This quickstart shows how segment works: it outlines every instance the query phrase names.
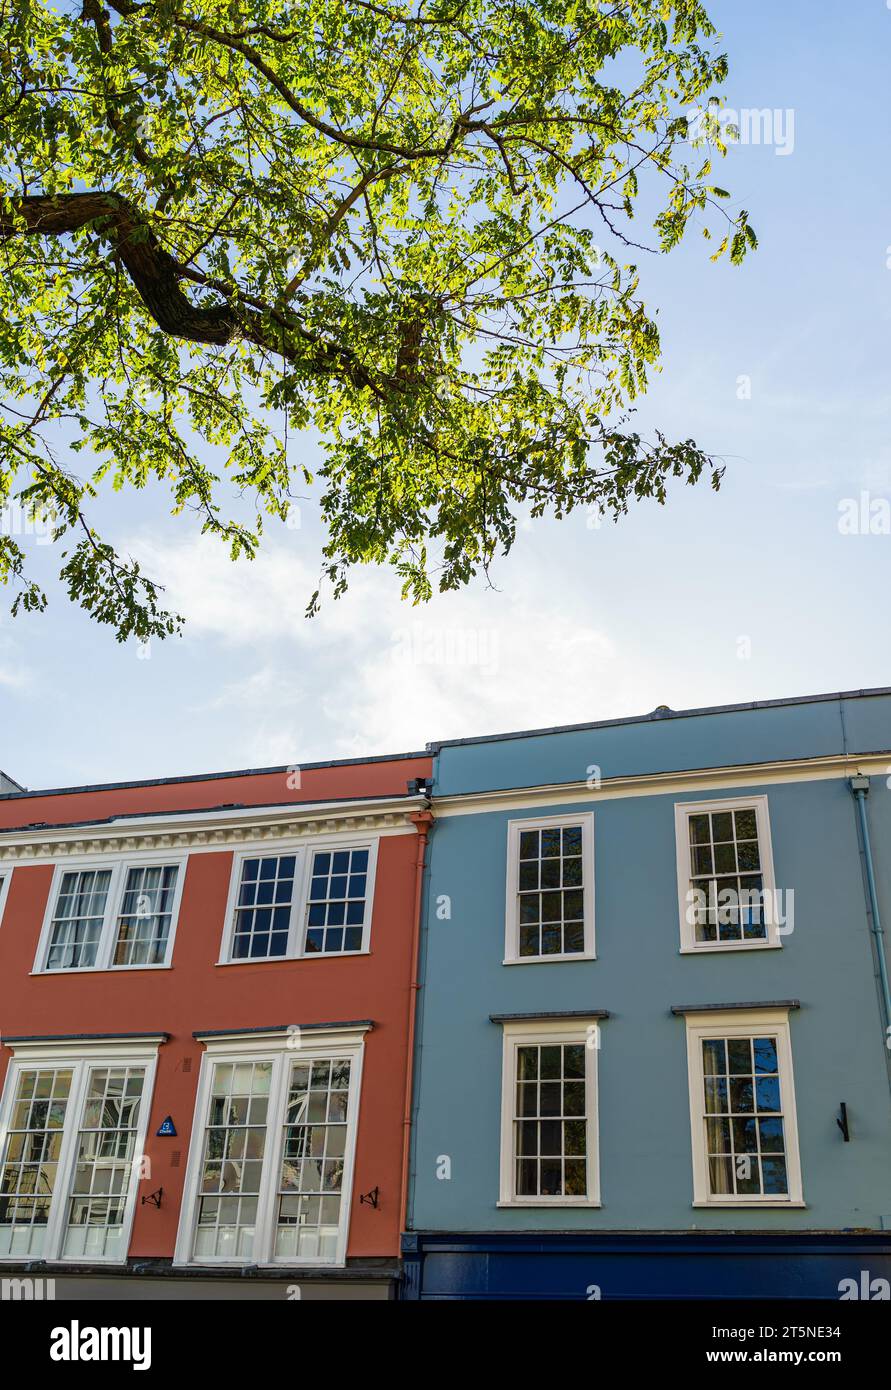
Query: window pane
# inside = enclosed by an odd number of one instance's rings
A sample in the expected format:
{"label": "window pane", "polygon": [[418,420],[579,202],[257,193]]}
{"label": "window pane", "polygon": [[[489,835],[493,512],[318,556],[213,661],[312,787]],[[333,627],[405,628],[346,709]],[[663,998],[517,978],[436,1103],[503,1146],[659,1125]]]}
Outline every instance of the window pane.
{"label": "window pane", "polygon": [[514,1128],[516,1192],[518,1196],[585,1196],[587,1192],[587,1133],[585,1097],[585,1044],[525,1045],[518,1048],[516,1055],[517,1078]]}
{"label": "window pane", "polygon": [[103,1259],[124,1257],[124,1223],[129,1186],[133,1170],[144,1069],[128,1067],[98,1067],[90,1070],[74,1164],[62,1252],[64,1256]]}
{"label": "window pane", "polygon": [[284,1126],[275,1245],[276,1256],[323,1261],[336,1260],[345,1162],[350,1063],[348,1059],[326,1059],[292,1065]]}
{"label": "window pane", "polygon": [[340,954],[361,950],[363,928],[366,916],[368,849],[346,849],[333,852],[315,852],[313,860],[310,899],[306,922],[305,950],[309,953]]}
{"label": "window pane", "polygon": [[[747,1038],[703,1039],[704,1097],[703,1119],[711,1195],[757,1196],[781,1195],[788,1190],[783,1116],[781,1106],[776,1039],[761,1037]],[[729,1076],[721,1075],[726,1060]]]}
{"label": "window pane", "polygon": [[47,970],[82,968],[95,966],[111,875],[111,870],[69,871],[63,874],[52,921],[50,944],[46,965]]}
{"label": "window pane", "polygon": [[257,1206],[265,1147],[271,1066],[268,1062],[215,1064],[210,1109],[206,1128],[199,1191],[197,1224],[194,1247],[194,1258],[246,1260],[252,1258]]}
{"label": "window pane", "polygon": [[[584,874],[582,853],[582,826],[559,827],[520,831],[519,867],[517,879],[519,935],[519,953],[521,957],[571,955],[584,953]],[[527,930],[538,923],[545,924],[545,931]]]}
{"label": "window pane", "polygon": [[10,1124],[0,1167],[0,1255],[41,1257],[51,1202],[56,1183],[58,1162],[72,1075],[71,1069],[23,1070],[19,1076]]}
{"label": "window pane", "polygon": [[296,860],[294,854],[243,861],[240,887],[236,905],[232,952],[233,959],[262,959],[286,955],[294,888]]}
{"label": "window pane", "polygon": [[702,944],[732,944],[744,941],[767,940],[766,918],[763,907],[763,880],[760,874],[761,860],[755,811],[748,809],[730,812],[696,813],[688,817],[691,904],[695,941]]}
{"label": "window pane", "polygon": [[164,963],[172,916],[173,901],[178,871],[176,866],[131,867],[128,873],[119,916],[113,964],[126,966]]}

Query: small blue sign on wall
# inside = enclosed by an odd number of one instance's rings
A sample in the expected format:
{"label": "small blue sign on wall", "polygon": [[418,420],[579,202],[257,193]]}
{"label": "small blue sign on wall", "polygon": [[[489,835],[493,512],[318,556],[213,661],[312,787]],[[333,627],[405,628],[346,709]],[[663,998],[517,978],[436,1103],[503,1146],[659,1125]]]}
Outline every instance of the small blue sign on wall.
{"label": "small blue sign on wall", "polygon": [[168,1115],[163,1121],[157,1132],[157,1136],[176,1136],[177,1132],[171,1116]]}

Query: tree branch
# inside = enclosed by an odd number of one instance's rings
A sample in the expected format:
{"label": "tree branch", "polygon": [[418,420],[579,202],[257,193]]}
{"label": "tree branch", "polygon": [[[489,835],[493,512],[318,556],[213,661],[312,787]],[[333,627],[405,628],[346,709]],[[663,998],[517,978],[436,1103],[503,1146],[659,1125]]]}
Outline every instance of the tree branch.
{"label": "tree branch", "polygon": [[[8,240],[22,234],[59,236],[90,228],[110,242],[149,313],[165,334],[209,346],[226,346],[240,336],[291,361],[306,361],[308,345],[317,351],[312,363],[319,372],[346,377],[355,385],[380,391],[368,373],[352,354],[306,330],[293,315],[286,315],[255,301],[255,309],[234,303],[239,293],[179,263],[160,244],[153,230],[127,199],[113,192],[94,191],[56,195],[28,195],[16,201],[13,215],[0,208],[0,240]],[[184,277],[224,295],[224,302],[209,306],[194,305],[184,294],[179,282]]]}

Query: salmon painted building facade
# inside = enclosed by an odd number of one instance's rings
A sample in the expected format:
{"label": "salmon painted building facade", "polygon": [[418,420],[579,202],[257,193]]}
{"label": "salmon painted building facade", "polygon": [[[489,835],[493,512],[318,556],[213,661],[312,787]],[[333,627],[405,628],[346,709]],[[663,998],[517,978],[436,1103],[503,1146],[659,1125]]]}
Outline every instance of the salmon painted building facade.
{"label": "salmon painted building facade", "polygon": [[396,1291],[408,1156],[417,930],[428,822],[429,756],[405,756],[50,792],[5,792],[0,802],[0,1273],[54,1277],[56,1297],[389,1298]]}

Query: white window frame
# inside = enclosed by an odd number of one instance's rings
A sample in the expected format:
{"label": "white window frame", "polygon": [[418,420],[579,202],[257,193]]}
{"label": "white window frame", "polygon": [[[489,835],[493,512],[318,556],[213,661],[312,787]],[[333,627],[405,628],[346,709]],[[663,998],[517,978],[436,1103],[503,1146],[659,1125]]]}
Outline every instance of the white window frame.
{"label": "white window frame", "polygon": [[[580,811],[572,814],[514,819],[508,821],[504,965],[544,964],[595,959],[595,938],[594,817],[591,811]],[[582,952],[549,955],[521,956],[519,952],[520,931],[519,914],[519,862],[520,834],[525,831],[572,826],[577,825],[582,828],[582,872],[584,948]]]}
{"label": "white window frame", "polygon": [[[599,1018],[571,1018],[511,1021],[503,1022],[503,1053],[500,1158],[500,1194],[497,1207],[558,1207],[597,1208],[601,1206],[600,1189],[598,1058],[601,1033]],[[521,1046],[578,1043],[585,1045],[587,1195],[583,1198],[575,1196],[517,1195],[514,1144],[514,1100],[517,1081],[517,1051]]]}
{"label": "white window frame", "polygon": [[[244,966],[291,959],[328,960],[369,954],[377,860],[380,835],[360,836],[341,834],[305,840],[276,840],[239,848],[233,853],[233,857],[219,965]],[[354,850],[363,849],[368,851],[365,910],[362,926],[362,943],[359,950],[334,952],[306,952],[307,917],[313,856],[318,851]],[[296,860],[294,884],[286,954],[282,956],[234,957],[232,951],[234,942],[236,909],[243,865],[246,860],[277,857],[294,854]]]}
{"label": "white window frame", "polygon": [[[178,1266],[201,1267],[343,1267],[346,1262],[350,1225],[356,1146],[364,1054],[364,1035],[370,1024],[257,1035],[245,1034],[206,1039],[194,1112],[187,1168],[173,1264]],[[292,1061],[348,1058],[351,1062],[344,1168],[336,1259],[274,1255],[279,1174],[284,1140],[286,1105]],[[200,1191],[201,1169],[214,1068],[219,1063],[271,1062],[272,1069],[263,1163],[252,1255],[248,1256],[222,1257],[193,1256]]]}
{"label": "white window frame", "polygon": [[783,943],[777,920],[767,922],[765,939],[717,942],[696,942],[694,923],[688,920],[688,894],[691,890],[692,879],[688,820],[692,815],[737,810],[755,810],[763,891],[775,897],[776,892],[767,795],[755,795],[700,801],[683,801],[675,803],[675,821],[681,954],[726,953],[730,952],[781,948]]}
{"label": "white window frame", "polygon": [[2,924],[4,911],[14,869],[14,864],[5,862],[0,863],[0,927]]}
{"label": "white window frame", "polygon": [[[59,1265],[84,1264],[119,1267],[127,1263],[143,1157],[154,1093],[158,1048],[166,1038],[159,1036],[137,1040],[122,1038],[92,1042],[82,1039],[6,1043],[15,1053],[7,1069],[0,1108],[0,1159],[4,1152],[21,1071],[55,1068],[71,1069],[73,1075],[67,1104],[62,1143],[42,1254],[2,1255],[3,1262],[28,1264],[40,1261]],[[140,1067],[145,1071],[133,1161],[122,1229],[121,1256],[63,1255],[61,1251],[64,1241],[71,1183],[77,1156],[77,1141],[83,1116],[88,1076],[95,1067]]]}
{"label": "white window frame", "polygon": [[[787,1008],[764,1009],[690,1012],[685,1015],[687,1043],[693,1177],[693,1207],[743,1208],[804,1207],[798,1137],[789,1016]],[[710,1194],[707,1148],[703,1118],[705,1091],[701,1041],[710,1037],[749,1038],[760,1034],[776,1035],[780,1086],[781,1113],[783,1117],[788,1186],[788,1194]]]}
{"label": "white window frame", "polygon": [[[92,857],[63,860],[55,864],[32,974],[64,975],[104,971],[155,970],[170,968],[184,885],[188,855],[163,851],[152,851],[115,858]],[[144,867],[177,867],[177,872],[165,956],[163,962],[114,965],[113,959],[121,908],[129,870]],[[53,919],[64,874],[110,870],[111,874],[97,950],[96,963],[89,966],[70,966],[48,969],[47,964],[52,938]]]}

